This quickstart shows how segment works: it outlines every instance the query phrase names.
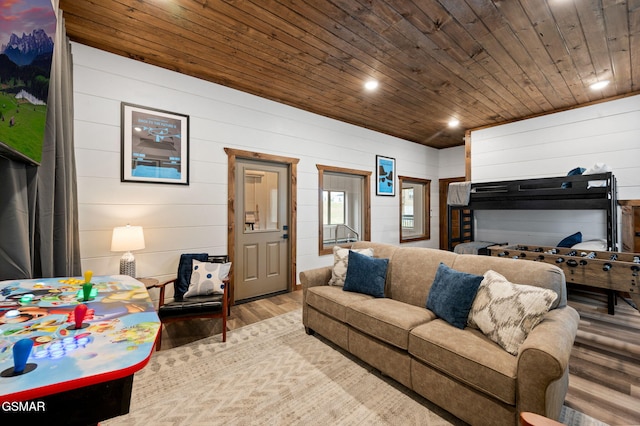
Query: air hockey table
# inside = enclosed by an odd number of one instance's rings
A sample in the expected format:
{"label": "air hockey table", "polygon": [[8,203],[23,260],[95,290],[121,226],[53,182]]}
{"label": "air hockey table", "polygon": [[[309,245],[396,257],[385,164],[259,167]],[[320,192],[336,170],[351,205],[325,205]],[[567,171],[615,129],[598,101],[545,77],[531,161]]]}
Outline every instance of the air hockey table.
{"label": "air hockey table", "polygon": [[[89,300],[85,301],[82,290],[83,279],[78,277],[0,281],[0,417],[15,420],[41,420],[49,424],[96,424],[100,421],[129,412],[134,373],[146,366],[152,354],[160,323],[153,304],[143,283],[126,275],[92,277],[93,289]],[[31,339],[33,344],[24,373],[17,375],[4,374],[14,368],[13,345],[21,339]],[[76,328],[73,311],[81,302],[88,308],[81,328]]]}

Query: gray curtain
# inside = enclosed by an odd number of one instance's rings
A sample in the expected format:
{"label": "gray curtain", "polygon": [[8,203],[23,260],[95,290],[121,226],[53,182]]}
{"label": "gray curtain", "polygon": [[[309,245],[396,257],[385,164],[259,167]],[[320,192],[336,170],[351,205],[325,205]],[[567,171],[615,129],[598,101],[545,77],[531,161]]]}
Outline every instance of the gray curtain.
{"label": "gray curtain", "polygon": [[51,73],[46,124],[41,165],[35,166],[0,157],[0,279],[8,279],[81,275],[79,243],[76,178],[73,136],[73,90],[71,45],[67,39],[63,16],[55,0],[54,9],[58,17]]}

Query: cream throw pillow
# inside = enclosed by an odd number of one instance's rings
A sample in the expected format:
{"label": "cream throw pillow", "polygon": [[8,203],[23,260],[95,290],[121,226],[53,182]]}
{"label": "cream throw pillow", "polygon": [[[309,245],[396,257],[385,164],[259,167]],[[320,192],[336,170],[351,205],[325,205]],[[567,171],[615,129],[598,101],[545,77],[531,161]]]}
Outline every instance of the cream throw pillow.
{"label": "cream throw pillow", "polygon": [[231,263],[224,263],[202,262],[194,259],[192,262],[192,273],[189,288],[183,297],[189,297],[224,293],[224,285],[223,281],[228,275],[230,271]]}
{"label": "cream throw pillow", "polygon": [[[344,286],[344,282],[346,277],[348,265],[348,256],[350,249],[335,246],[333,247],[334,261],[334,266],[332,272],[332,277],[328,284],[334,286]],[[373,248],[367,248],[365,249],[356,249],[352,251],[365,255],[369,257],[373,257]]]}
{"label": "cream throw pillow", "polygon": [[556,291],[528,285],[514,284],[510,282],[503,276],[495,271],[490,270],[485,273],[470,311],[468,319],[468,325],[480,329],[484,334],[503,348],[512,355],[517,355],[520,347],[530,332],[542,319],[557,297]]}

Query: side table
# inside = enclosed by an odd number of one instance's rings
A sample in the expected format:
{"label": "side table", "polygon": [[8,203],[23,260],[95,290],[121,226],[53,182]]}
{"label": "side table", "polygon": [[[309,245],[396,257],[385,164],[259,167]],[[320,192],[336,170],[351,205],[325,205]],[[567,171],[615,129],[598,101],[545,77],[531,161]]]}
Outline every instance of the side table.
{"label": "side table", "polygon": [[136,278],[136,279],[144,284],[147,290],[148,290],[155,287],[158,283],[159,285],[159,280],[158,280],[154,278],[146,278],[142,277],[144,278]]}
{"label": "side table", "polygon": [[530,412],[520,412],[520,426],[563,426],[562,424],[552,419],[545,417],[541,415]]}

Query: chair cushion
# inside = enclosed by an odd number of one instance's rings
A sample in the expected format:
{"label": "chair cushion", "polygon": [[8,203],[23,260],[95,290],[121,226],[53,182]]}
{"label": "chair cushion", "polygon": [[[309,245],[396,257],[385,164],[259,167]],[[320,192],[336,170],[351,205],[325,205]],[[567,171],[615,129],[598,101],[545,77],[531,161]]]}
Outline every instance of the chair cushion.
{"label": "chair cushion", "polygon": [[158,311],[158,315],[161,320],[172,318],[188,317],[191,316],[212,314],[210,315],[223,314],[223,295],[211,295],[207,296],[201,296],[187,297],[162,305]]}
{"label": "chair cushion", "polygon": [[208,260],[208,253],[198,253],[196,254],[182,254],[180,257],[178,268],[177,278],[174,285],[174,293],[177,298],[180,298],[188,291],[190,283],[192,270],[193,266],[192,262],[194,259],[203,262]]}
{"label": "chair cushion", "polygon": [[222,280],[228,276],[231,267],[231,263],[222,263],[202,262],[194,259],[192,272],[188,291],[184,295],[184,297],[201,296],[199,295],[223,294],[225,285]]}

